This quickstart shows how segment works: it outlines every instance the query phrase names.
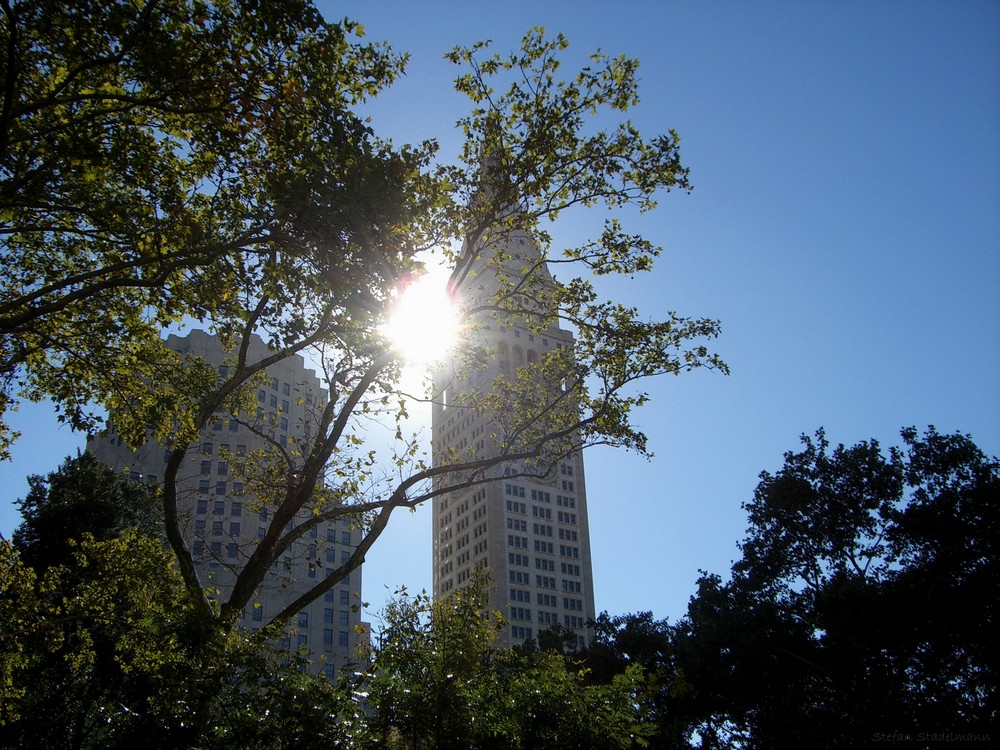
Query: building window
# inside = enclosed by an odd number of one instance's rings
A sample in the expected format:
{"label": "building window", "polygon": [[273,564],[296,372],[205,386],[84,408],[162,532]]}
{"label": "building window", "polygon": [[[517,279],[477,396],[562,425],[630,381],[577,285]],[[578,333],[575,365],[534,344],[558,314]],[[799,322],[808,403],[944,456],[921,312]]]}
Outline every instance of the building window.
{"label": "building window", "polygon": [[204,460],[200,462],[200,473],[203,475],[210,475],[211,473],[212,464],[211,460]]}
{"label": "building window", "polygon": [[340,647],[348,647],[348,632],[341,630],[338,634],[338,642]]}
{"label": "building window", "polygon": [[323,641],[324,645],[333,646],[333,629],[323,629]]}
{"label": "building window", "polygon": [[[209,494],[210,484],[209,480],[199,480],[199,494]],[[199,512],[204,512],[203,510]]]}
{"label": "building window", "polygon": [[223,532],[223,521],[214,521],[212,528],[212,536],[221,536]]}
{"label": "building window", "polygon": [[263,615],[263,607],[259,605],[255,606],[252,612],[252,621],[262,621]]}
{"label": "building window", "polygon": [[324,608],[324,623],[329,624],[333,624],[333,613],[335,611],[331,608]]}
{"label": "building window", "polygon": [[[213,515],[225,515],[225,500],[215,500],[213,508]],[[222,486],[224,487],[224,483]]]}
{"label": "building window", "polygon": [[228,474],[228,462],[224,461],[219,461],[217,468],[217,475],[224,475]]}
{"label": "building window", "polygon": [[238,543],[229,543],[227,546],[227,556],[231,559],[235,559],[238,555]]}
{"label": "building window", "polygon": [[230,522],[229,529],[229,535],[233,537],[238,537],[241,531],[241,527],[239,522]]}
{"label": "building window", "polygon": [[216,486],[216,495],[225,495],[227,491],[227,486],[226,482],[218,482]]}
{"label": "building window", "polygon": [[345,589],[341,589],[339,592],[339,603],[342,605],[347,605],[349,602],[349,591]]}
{"label": "building window", "polygon": [[[200,514],[206,514],[208,510],[208,502],[207,498],[198,498],[197,503],[196,512]],[[207,492],[207,486],[206,489]]]}
{"label": "building window", "polygon": [[300,612],[298,616],[297,624],[299,628],[303,629],[308,628],[309,624],[309,617],[308,612]]}

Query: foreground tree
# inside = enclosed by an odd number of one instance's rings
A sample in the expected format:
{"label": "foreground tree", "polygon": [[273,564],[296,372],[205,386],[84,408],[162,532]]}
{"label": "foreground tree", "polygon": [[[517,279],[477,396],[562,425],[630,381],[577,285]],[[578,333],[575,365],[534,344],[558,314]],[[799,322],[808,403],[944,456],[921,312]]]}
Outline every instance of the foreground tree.
{"label": "foreground tree", "polygon": [[162,532],[158,493],[154,487],[138,482],[112,470],[88,453],[64,461],[58,470],[44,477],[35,475],[28,478],[29,494],[16,503],[23,520],[13,534],[12,541],[23,562],[41,572],[53,565],[69,563],[75,557],[70,541],[80,541],[86,533],[99,542],[113,539],[132,529],[149,538],[158,539]]}
{"label": "foreground tree", "polygon": [[[705,366],[726,369],[704,344],[718,333],[717,322],[669,315],[649,323],[633,308],[598,299],[588,276],[648,270],[659,249],[610,218],[594,242],[552,254],[544,223],[573,206],[652,209],[660,192],[689,186],[674,132],[645,140],[621,114],[637,102],[634,61],[597,54],[577,73],[561,79],[559,58],[567,43],[532,30],[511,55],[490,55],[484,45],[455,49],[448,57],[464,69],[456,85],[473,103],[461,124],[466,140],[459,164],[433,164],[434,143],[398,148],[377,138],[354,108],[393,80],[403,62],[384,48],[351,41],[354,24],[326,24],[309,3],[96,2],[82,6],[27,0],[5,9],[5,138],[0,236],[7,268],[0,308],[6,393],[54,397],[75,425],[92,425],[85,405],[92,399],[110,409],[112,428],[132,446],[153,438],[169,452],[161,492],[164,529],[207,642],[226,637],[276,565],[318,524],[348,516],[366,531],[350,558],[272,616],[273,626],[285,622],[359,566],[394,512],[456,488],[497,480],[504,465],[516,473],[546,474],[560,457],[597,443],[646,452],[645,436],[630,423],[630,411],[645,402],[641,379]],[[423,461],[420,440],[403,432],[407,396],[399,386],[401,360],[382,331],[399,294],[432,244],[451,267],[451,294],[462,297],[469,326],[491,325],[493,315],[540,331],[561,321],[578,331],[575,348],[555,351],[451,405],[484,414],[499,426],[488,451],[454,454],[432,468]],[[267,440],[267,427],[254,421],[254,394],[268,366],[301,353],[324,375],[328,400],[316,405],[309,441],[289,446],[276,441],[243,465],[248,507],[267,517],[266,528],[232,567],[233,585],[219,594],[204,584],[183,529],[186,502],[177,484],[204,432],[218,418],[235,418]],[[168,350],[157,336],[164,325],[195,321],[217,334],[232,352],[222,371]],[[534,236],[560,273],[553,279],[542,261],[527,262],[502,249],[511,231]],[[382,451],[371,441],[372,423],[396,423],[395,439]],[[473,372],[484,354],[469,335],[462,378]],[[267,342],[267,356],[249,356],[255,335]],[[594,126],[594,115],[614,123],[605,131]]]}
{"label": "foreground tree", "polygon": [[686,617],[673,628],[669,698],[673,717],[684,724],[690,746],[764,748],[793,743],[811,747],[848,747],[904,735],[919,745],[919,737],[987,738],[1000,720],[1000,662],[994,636],[1000,589],[1000,477],[996,460],[987,458],[966,435],[939,435],[932,427],[922,436],[912,429],[902,431],[903,447],[884,450],[874,441],[832,449],[822,431],[804,441],[802,452],[786,454],[784,467],[775,474],[763,473],[753,501],[746,505],[751,525],[729,582],[714,575],[702,576]]}
{"label": "foreground tree", "polygon": [[163,550],[158,525],[151,530],[141,525],[150,509],[150,487],[117,475],[87,455],[68,460],[46,479],[33,477],[30,499],[20,504],[31,509],[11,543],[0,539],[0,747],[119,747],[299,747],[306,741],[343,741],[356,709],[349,696],[318,678],[303,673],[300,658],[271,648],[261,639],[234,632],[206,647],[202,623],[174,566],[172,553]]}
{"label": "foreground tree", "polygon": [[496,640],[504,623],[498,613],[484,612],[488,599],[481,582],[432,604],[425,595],[410,597],[404,592],[387,606],[384,632],[374,653],[367,695],[373,711],[368,723],[368,737],[373,747],[432,748],[443,750],[450,748],[628,748],[641,733],[634,710],[635,695],[641,681],[641,668],[629,668],[601,686],[587,686],[584,672],[571,660],[559,653],[528,653],[500,648]]}
{"label": "foreground tree", "polygon": [[[401,71],[401,58],[380,47],[353,43],[354,24],[327,24],[309,2],[210,3],[199,0],[158,0],[154,2],[24,0],[3,4],[0,31],[0,253],[5,270],[0,286],[0,416],[12,399],[52,397],[73,426],[93,427],[92,401],[117,409],[122,428],[126,411],[137,409],[132,438],[141,438],[147,403],[129,386],[131,375],[158,376],[151,367],[162,359],[161,329],[182,320],[200,320],[231,332],[247,315],[247,293],[264,307],[299,303],[284,277],[297,263],[314,267],[302,286],[310,290],[324,270],[341,293],[392,284],[401,264],[423,240],[414,213],[427,210],[423,179],[416,173],[430,149],[391,149],[372,135],[350,108],[389,83]],[[308,310],[290,314],[285,331],[299,331]],[[273,308],[265,319],[247,322],[258,329],[275,317]]]}

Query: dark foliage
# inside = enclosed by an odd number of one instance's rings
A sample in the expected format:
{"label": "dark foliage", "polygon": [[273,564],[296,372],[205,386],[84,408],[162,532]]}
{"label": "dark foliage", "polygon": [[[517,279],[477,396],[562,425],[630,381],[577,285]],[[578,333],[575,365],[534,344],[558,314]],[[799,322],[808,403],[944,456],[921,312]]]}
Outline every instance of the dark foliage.
{"label": "dark foliage", "polygon": [[995,632],[1000,589],[1000,479],[996,460],[986,457],[966,435],[940,435],[931,427],[921,436],[914,428],[902,431],[903,447],[883,450],[875,440],[831,449],[822,430],[804,441],[802,452],[786,454],[784,467],[775,474],[763,472],[753,500],[745,505],[751,523],[729,581],[705,572],[684,618],[672,627],[645,614],[598,618],[597,641],[585,655],[596,679],[603,679],[632,663],[641,663],[648,671],[648,719],[657,725],[654,747],[749,748],[787,747],[851,748],[888,738],[932,747],[935,735],[987,740],[1000,718],[999,661]]}

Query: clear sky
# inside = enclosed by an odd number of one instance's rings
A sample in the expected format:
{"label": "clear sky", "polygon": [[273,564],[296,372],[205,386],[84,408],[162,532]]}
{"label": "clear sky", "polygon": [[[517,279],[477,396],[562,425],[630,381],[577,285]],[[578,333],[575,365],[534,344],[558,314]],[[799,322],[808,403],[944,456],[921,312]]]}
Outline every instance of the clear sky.
{"label": "clear sky", "polygon": [[[783,451],[798,448],[798,435],[825,426],[831,441],[849,443],[872,437],[893,445],[903,425],[967,432],[991,455],[1000,452],[1000,3],[983,0],[844,2],[435,2],[321,2],[328,19],[350,17],[366,25],[369,39],[383,39],[412,55],[408,75],[371,109],[375,128],[399,142],[437,137],[448,154],[458,147],[454,126],[465,104],[449,85],[457,70],[440,58],[453,45],[491,38],[497,50],[509,51],[532,25],[566,34],[579,58],[598,47],[639,58],[642,103],[632,118],[647,135],[676,128],[696,191],[670,195],[637,226],[666,250],[653,274],[601,287],[655,317],[667,310],[722,319],[723,335],[716,346],[733,369],[728,377],[704,371],[651,383],[652,403],[638,417],[657,456],[652,461],[599,449],[586,456],[597,608],[615,614],[646,609],[673,619],[683,614],[700,569],[726,574],[746,525],[741,504],[751,498],[760,470],[780,468]],[[396,517],[364,566],[365,598],[377,609],[393,587],[431,588],[430,508]],[[24,475],[51,470],[81,442],[39,408],[29,408],[14,421],[26,434],[0,472],[0,530],[6,534],[18,522],[11,501],[25,493]],[[587,218],[575,217],[554,227],[556,243],[574,244],[587,228]]]}

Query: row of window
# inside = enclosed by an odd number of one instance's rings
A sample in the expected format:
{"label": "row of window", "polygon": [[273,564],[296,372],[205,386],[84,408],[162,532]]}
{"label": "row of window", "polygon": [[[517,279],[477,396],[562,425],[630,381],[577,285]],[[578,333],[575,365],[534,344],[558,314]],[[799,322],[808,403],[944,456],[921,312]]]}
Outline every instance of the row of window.
{"label": "row of window", "polygon": [[523,626],[511,625],[511,634],[513,638],[520,639],[529,640],[533,638],[533,634],[532,629]]}
{"label": "row of window", "polygon": [[[229,526],[228,535],[232,537],[239,537],[241,532],[241,526],[240,522],[230,521]],[[213,521],[211,532],[212,536],[220,536],[224,534],[224,522],[220,521]],[[205,519],[197,519],[195,523],[195,534],[199,536],[204,536],[207,523]]]}
{"label": "row of window", "polygon": [[[204,442],[201,447],[201,453],[204,455],[214,455],[214,443],[210,442]],[[236,444],[235,456],[240,457],[245,456],[247,452],[247,446],[244,444]],[[220,444],[219,455],[227,455],[230,451],[230,444]],[[169,450],[166,455],[169,457]]]}
{"label": "row of window", "polygon": [[[227,504],[225,500],[216,500],[213,504],[212,515],[226,515],[226,506]],[[243,501],[233,501],[230,507],[230,511],[229,515],[233,517],[241,517],[243,513]],[[198,498],[196,505],[196,513],[203,515],[208,513],[208,498]],[[221,484],[225,487],[225,482]]]}
{"label": "row of window", "polygon": [[[264,390],[258,390],[257,397],[258,404],[267,405],[269,401],[269,407],[277,409],[279,408],[278,396],[273,394],[268,398]],[[280,413],[289,414],[289,400],[281,400],[280,405]]]}
{"label": "row of window", "polygon": [[[193,550],[193,554],[196,559],[200,559],[205,557],[206,544],[203,540],[198,539],[194,541]],[[210,543],[209,548],[212,558],[218,560],[222,558],[222,547],[221,542],[216,541]],[[239,554],[239,544],[235,542],[229,542],[226,548],[226,558],[231,559],[237,558]]]}
{"label": "row of window", "polygon": [[[532,612],[530,608],[515,607],[511,607],[509,612],[511,621],[532,622]],[[558,624],[559,620],[558,613],[539,610],[536,613],[536,621],[540,624],[553,625]],[[564,615],[564,621],[567,627],[572,627],[583,628],[583,618],[578,616]]]}
{"label": "row of window", "polygon": [[[349,613],[345,610],[336,611],[331,608],[324,608],[324,624],[333,624],[335,613],[337,617],[337,624],[345,626],[349,624]],[[300,612],[298,620],[298,628],[308,628],[309,622],[309,612]]]}
{"label": "row of window", "polygon": [[[349,635],[348,631],[340,630],[337,635],[338,635],[337,645],[342,648],[346,648],[349,644]],[[333,629],[323,629],[323,644],[326,646],[332,646],[334,642],[333,639]],[[306,645],[306,641],[302,641],[300,645]],[[299,635],[300,640],[305,636]]]}
{"label": "row of window", "polygon": [[538,502],[551,503],[551,497],[550,492],[533,489],[531,491],[531,500]]}
{"label": "row of window", "polygon": [[506,503],[506,510],[510,513],[515,513],[523,515],[526,515],[527,511],[527,507],[526,503],[507,500]]}
{"label": "row of window", "polygon": [[[230,495],[238,497],[245,495],[244,486],[242,482],[233,482],[232,487],[232,491],[230,492],[228,483],[224,481],[214,483],[214,494],[218,496],[221,495]],[[206,495],[211,494],[213,487],[211,480],[199,480],[198,492],[202,495]],[[199,508],[203,502],[207,505],[207,499],[203,499],[199,501]],[[208,512],[199,510],[198,512]],[[225,501],[216,501],[220,503]]]}
{"label": "row of window", "polygon": [[532,618],[530,608],[514,607],[510,607],[510,619],[513,620],[528,621],[530,622]]}
{"label": "row of window", "polygon": [[[244,502],[235,500],[229,504],[229,516],[234,517],[243,517]],[[212,502],[212,515],[226,515],[227,501],[222,499]],[[196,505],[196,513],[202,515],[208,514],[209,509],[209,502],[207,498],[198,498]],[[346,546],[352,544],[351,530],[340,530],[340,543]],[[327,528],[326,535],[326,540],[331,543],[337,543],[337,531],[332,528]],[[258,512],[260,523],[266,523],[269,517],[268,508],[263,508]],[[318,538],[319,527],[315,525],[308,530],[308,538]],[[287,528],[291,530],[295,525],[290,523]],[[242,486],[238,483],[234,483],[234,488]],[[225,482],[217,485],[226,488]],[[350,522],[344,520],[345,526]],[[196,526],[200,522],[196,520]]]}
{"label": "row of window", "polygon": [[350,595],[348,589],[340,589],[336,591],[332,589],[324,593],[324,602],[333,603],[336,597],[340,605],[349,605]]}
{"label": "row of window", "polygon": [[528,541],[527,537],[512,535],[508,535],[508,546],[518,549],[528,549]]}
{"label": "row of window", "polygon": [[[535,587],[552,591],[556,590],[556,578],[552,576],[535,575]],[[557,599],[555,595],[536,591],[536,603],[543,606],[557,607]],[[582,584],[578,581],[562,579],[561,588],[564,593],[582,594]],[[509,591],[511,601],[530,603],[530,591],[511,587]],[[510,584],[530,585],[530,575],[518,571],[510,571]],[[582,603],[578,606],[563,605],[569,609],[582,609]]]}

